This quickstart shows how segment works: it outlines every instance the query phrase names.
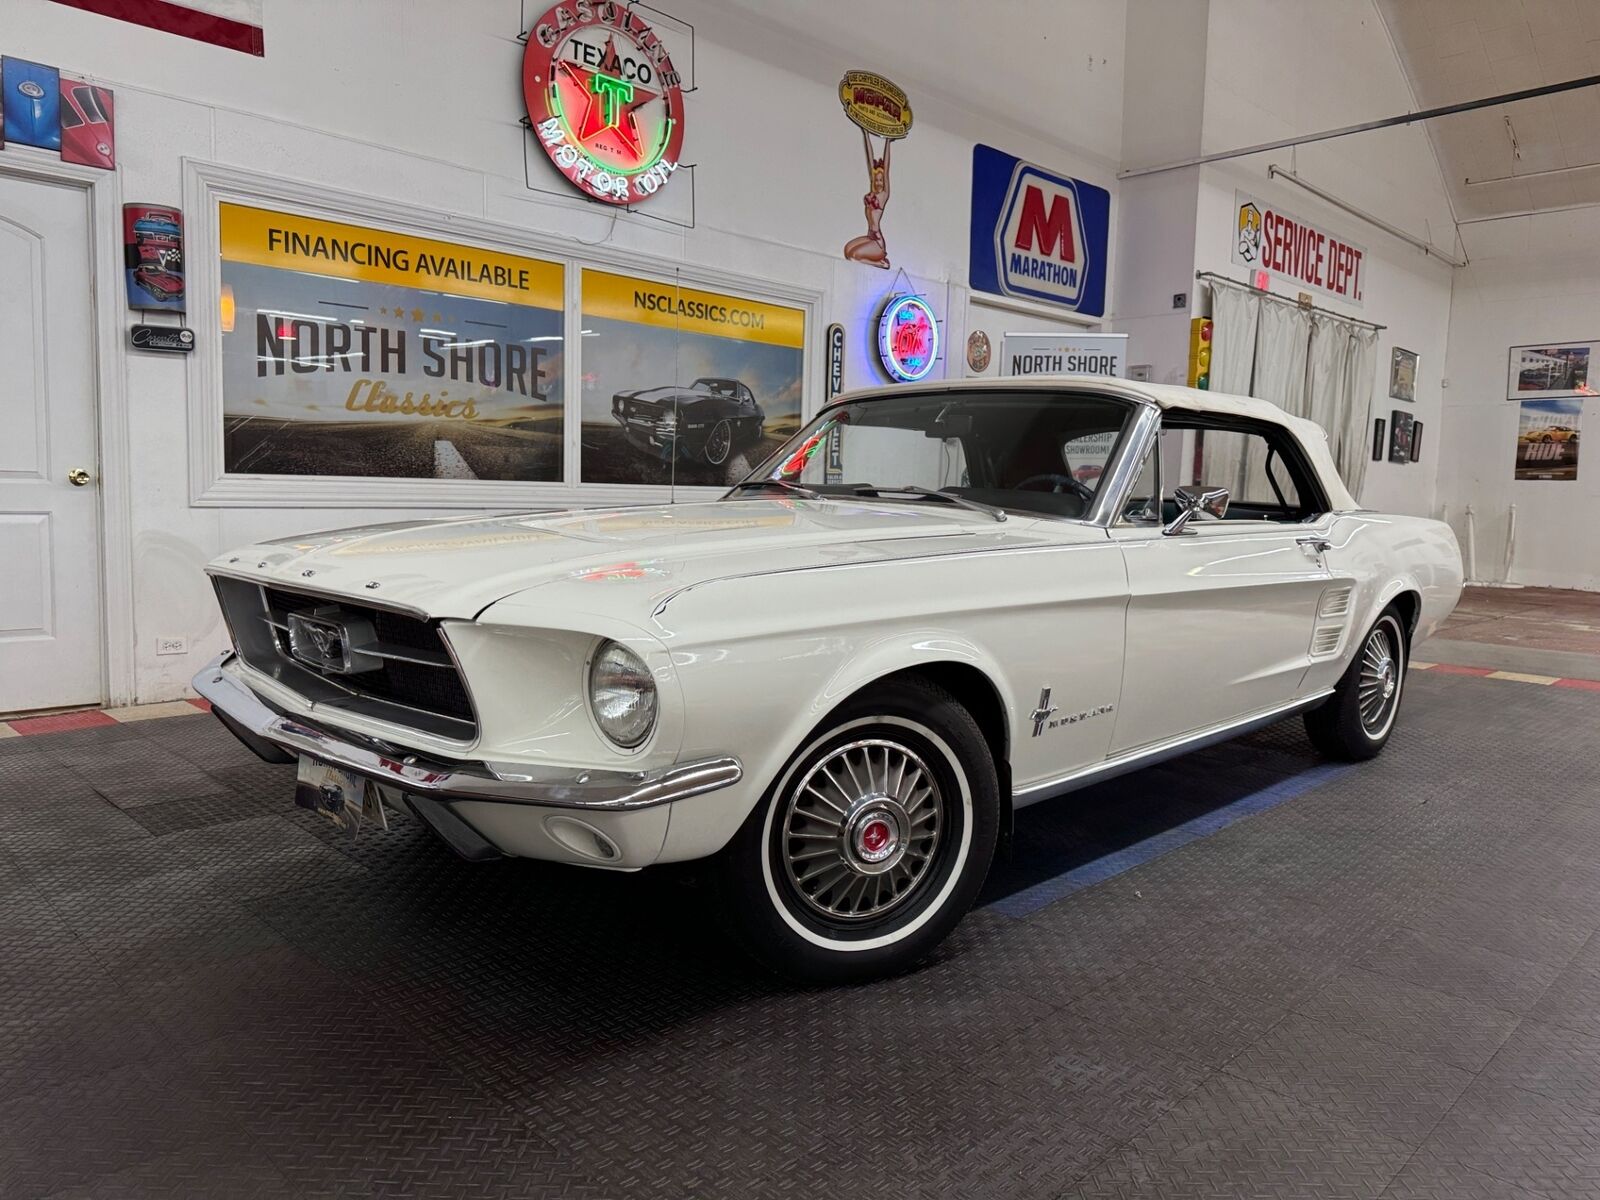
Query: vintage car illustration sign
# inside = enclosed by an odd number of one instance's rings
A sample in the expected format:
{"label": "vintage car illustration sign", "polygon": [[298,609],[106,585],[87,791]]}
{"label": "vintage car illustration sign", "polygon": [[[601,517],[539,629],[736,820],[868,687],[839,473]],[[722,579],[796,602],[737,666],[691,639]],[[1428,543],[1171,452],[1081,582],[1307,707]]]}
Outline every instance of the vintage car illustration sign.
{"label": "vintage car illustration sign", "polygon": [[153,309],[184,312],[186,303],[182,212],[175,208],[127,203],[123,209],[124,255],[126,289],[130,307],[143,310]]}
{"label": "vintage car illustration sign", "polygon": [[564,272],[561,264],[404,234],[225,203],[220,209],[225,464],[229,473],[551,481],[562,478]]}
{"label": "vintage car illustration sign", "polygon": [[805,313],[801,309],[751,298],[595,270],[582,272],[583,373],[581,475],[585,483],[724,486],[739,479],[799,426],[804,375]]}
{"label": "vintage car illustration sign", "polygon": [[4,88],[2,101],[4,141],[58,151],[61,147],[60,109],[60,77],[56,68],[22,59],[7,56],[0,60],[0,88]]}
{"label": "vintage car illustration sign", "polygon": [[1268,201],[1237,191],[1232,261],[1255,272],[1266,271],[1361,307],[1365,280],[1366,249],[1334,232],[1293,215]]}
{"label": "vintage car illustration sign", "polygon": [[609,0],[582,0],[555,5],[538,18],[529,32],[523,63],[524,96],[533,134],[558,171],[580,192],[592,199],[625,207],[648,199],[666,185],[678,167],[684,134],[682,82],[662,39],[636,8]]}
{"label": "vintage car illustration sign", "polygon": [[969,275],[974,290],[1047,302],[1072,311],[1097,316],[1104,314],[1110,199],[1106,190],[1020,159],[981,143],[973,149]]}

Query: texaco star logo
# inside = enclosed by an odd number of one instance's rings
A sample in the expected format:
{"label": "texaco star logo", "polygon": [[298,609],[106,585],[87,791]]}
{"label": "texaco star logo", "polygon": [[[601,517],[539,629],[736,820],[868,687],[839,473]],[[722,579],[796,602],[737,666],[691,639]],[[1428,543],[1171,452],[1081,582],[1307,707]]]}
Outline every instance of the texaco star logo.
{"label": "texaco star logo", "polygon": [[656,194],[677,168],[683,135],[682,83],[660,38],[640,15],[611,0],[575,0],[549,9],[529,32],[523,67],[524,94],[534,135],[559,171],[586,196],[617,205],[631,205]]}

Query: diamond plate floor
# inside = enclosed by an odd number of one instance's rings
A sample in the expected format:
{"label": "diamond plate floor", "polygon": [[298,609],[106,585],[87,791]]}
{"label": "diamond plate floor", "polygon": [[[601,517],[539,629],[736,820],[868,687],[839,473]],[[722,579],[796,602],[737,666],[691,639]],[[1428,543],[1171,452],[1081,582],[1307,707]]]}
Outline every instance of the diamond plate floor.
{"label": "diamond plate floor", "polygon": [[1418,672],[1387,754],[1233,823],[1035,908],[1000,903],[1128,851],[1295,779],[1318,764],[1294,722],[1020,815],[1015,853],[936,962],[911,976],[866,988],[792,993],[753,974],[717,940],[699,892],[679,875],[610,876],[516,861],[468,866],[410,822],[347,845],[291,804],[289,774],[254,760],[210,719],[152,721],[0,742],[0,1196],[943,1197],[1594,1197],[1600,1183],[1600,694]]}

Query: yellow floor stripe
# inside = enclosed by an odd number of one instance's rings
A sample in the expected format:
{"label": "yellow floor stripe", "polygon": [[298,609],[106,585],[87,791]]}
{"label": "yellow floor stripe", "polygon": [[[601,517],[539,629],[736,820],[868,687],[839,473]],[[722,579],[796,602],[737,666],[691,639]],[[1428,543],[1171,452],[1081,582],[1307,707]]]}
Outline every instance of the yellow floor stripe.
{"label": "yellow floor stripe", "polygon": [[196,714],[200,714],[204,711],[184,701],[173,701],[126,707],[109,708],[102,711],[119,722],[130,722],[158,718]]}
{"label": "yellow floor stripe", "polygon": [[1410,669],[1423,670],[1432,669],[1436,664],[1430,662],[1414,661],[1410,663]]}
{"label": "yellow floor stripe", "polygon": [[17,737],[22,736],[4,722],[0,722],[0,738]]}
{"label": "yellow floor stripe", "polygon": [[1494,671],[1485,678],[1508,680],[1536,684],[1547,685],[1555,683],[1558,677],[1506,671]]}

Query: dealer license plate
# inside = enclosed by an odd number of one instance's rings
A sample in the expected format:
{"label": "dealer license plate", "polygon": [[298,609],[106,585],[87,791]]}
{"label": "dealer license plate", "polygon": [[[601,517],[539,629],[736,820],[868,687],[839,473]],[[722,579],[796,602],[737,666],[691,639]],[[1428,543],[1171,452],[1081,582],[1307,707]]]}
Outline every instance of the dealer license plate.
{"label": "dealer license plate", "polygon": [[387,830],[386,815],[377,788],[357,774],[303,755],[299,760],[295,796],[296,804],[320,814],[353,841],[365,820],[375,824]]}

